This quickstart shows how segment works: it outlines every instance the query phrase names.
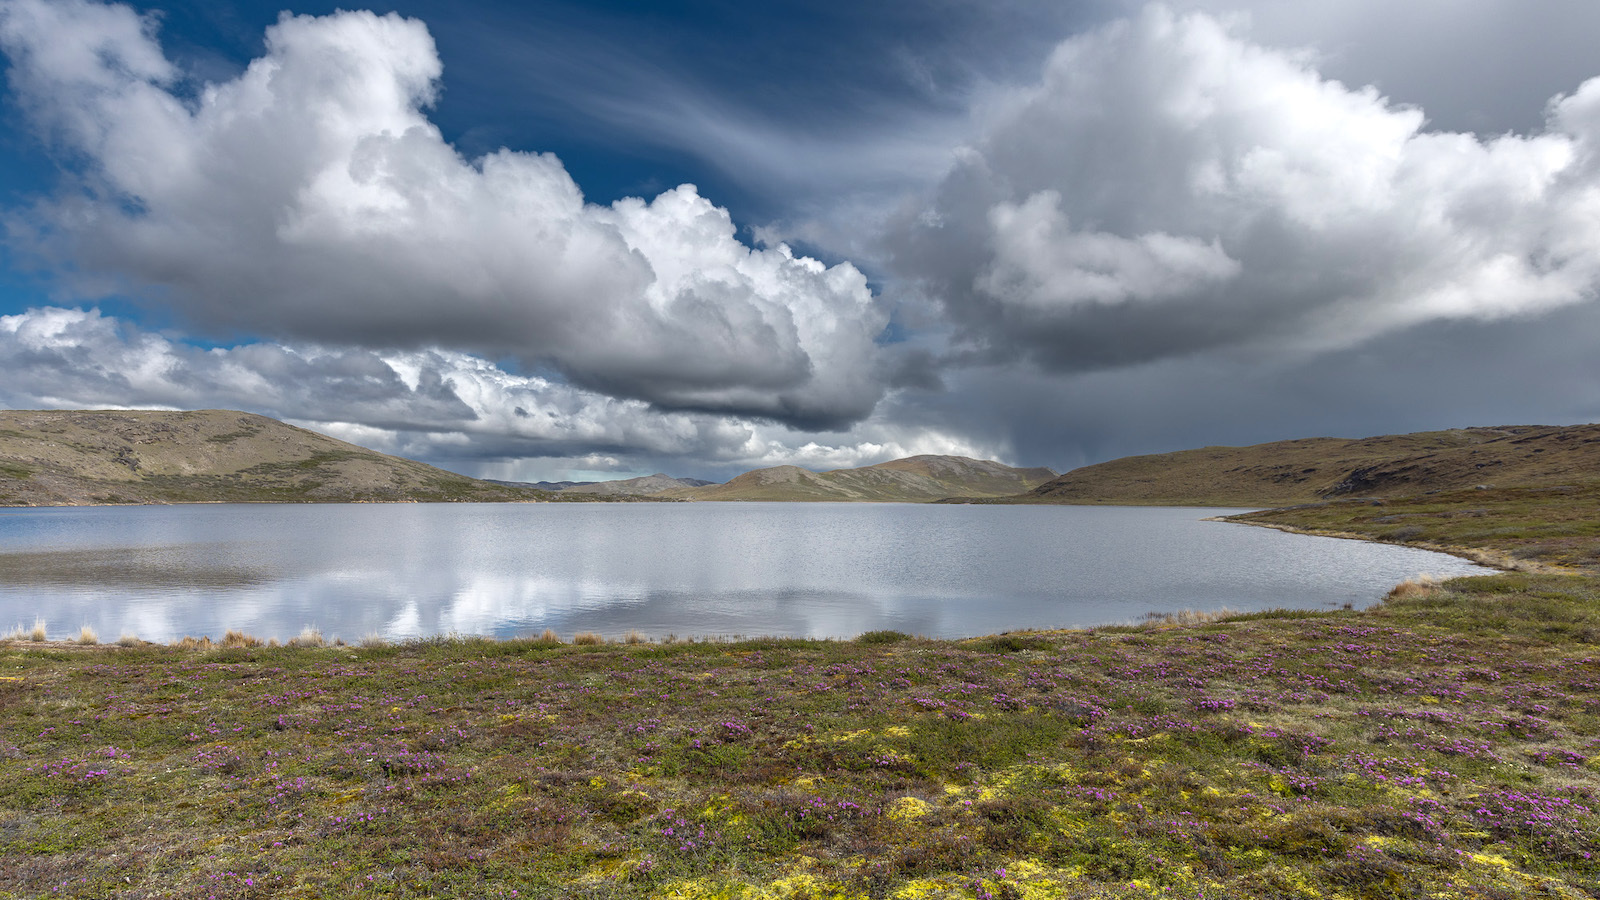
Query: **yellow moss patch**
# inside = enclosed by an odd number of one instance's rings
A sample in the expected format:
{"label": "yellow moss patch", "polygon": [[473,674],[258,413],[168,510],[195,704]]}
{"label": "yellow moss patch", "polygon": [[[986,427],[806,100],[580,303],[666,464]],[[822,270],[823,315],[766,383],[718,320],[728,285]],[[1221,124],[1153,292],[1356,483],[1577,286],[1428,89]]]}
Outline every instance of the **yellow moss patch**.
{"label": "yellow moss patch", "polygon": [[928,815],[932,808],[928,803],[918,798],[910,796],[904,796],[896,799],[889,805],[888,816],[892,821],[903,821],[919,819]]}
{"label": "yellow moss patch", "polygon": [[935,898],[955,896],[967,896],[966,892],[957,893],[958,889],[954,878],[946,877],[944,878],[925,878],[912,880],[890,895],[891,900],[931,900]]}
{"label": "yellow moss patch", "polygon": [[[988,801],[1008,796],[1014,796],[1028,783],[1055,779],[1064,782],[1074,781],[1077,777],[1075,770],[1067,763],[1047,765],[1019,765],[1008,768],[989,781],[978,789],[978,800]],[[958,793],[960,790],[953,791],[947,787],[947,793]]]}
{"label": "yellow moss patch", "polygon": [[800,900],[868,900],[868,895],[849,892],[836,882],[802,873],[775,880],[749,894],[750,900]]}
{"label": "yellow moss patch", "polygon": [[654,896],[663,900],[745,900],[750,897],[750,888],[742,884],[719,883],[709,878],[697,878],[673,882],[662,886],[661,892]]}

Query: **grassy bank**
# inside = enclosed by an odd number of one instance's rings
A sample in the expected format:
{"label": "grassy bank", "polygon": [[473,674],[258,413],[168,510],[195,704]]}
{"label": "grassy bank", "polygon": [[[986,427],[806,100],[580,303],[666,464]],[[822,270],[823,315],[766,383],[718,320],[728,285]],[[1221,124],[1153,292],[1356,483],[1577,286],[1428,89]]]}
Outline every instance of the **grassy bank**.
{"label": "grassy bank", "polygon": [[1164,624],[935,643],[879,632],[848,643],[790,640],[625,645],[443,640],[398,646],[323,648],[45,647],[22,639],[0,644],[0,897],[683,897],[687,898],[1406,897],[1600,897],[1600,588],[1589,578],[1511,574],[1407,589],[1370,612],[1256,614],[1189,627]]}
{"label": "grassy bank", "polygon": [[1550,571],[1558,570],[1600,575],[1600,481],[1585,479],[1554,485],[1464,489],[1385,499],[1355,499],[1270,510],[1230,517],[1233,521],[1278,526],[1311,533],[1338,534],[1444,550],[1504,568]]}

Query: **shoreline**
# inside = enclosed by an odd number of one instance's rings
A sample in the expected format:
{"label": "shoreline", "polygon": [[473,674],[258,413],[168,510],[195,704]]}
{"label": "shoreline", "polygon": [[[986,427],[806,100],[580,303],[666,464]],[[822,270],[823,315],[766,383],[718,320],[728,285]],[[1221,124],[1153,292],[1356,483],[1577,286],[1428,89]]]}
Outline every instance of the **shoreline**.
{"label": "shoreline", "polygon": [[1141,900],[1222,896],[1585,896],[1600,879],[1600,717],[1598,580],[1510,573],[1471,589],[1417,582],[1367,611],[1245,613],[1190,622],[932,640],[876,631],[848,641],[780,639],[583,644],[462,638],[322,649],[0,644],[0,896],[234,898],[289,896],[567,897],[722,900],[1035,898]]}
{"label": "shoreline", "polygon": [[[1424,542],[1395,541],[1353,532],[1309,528],[1282,523],[1252,521],[1243,518],[1247,515],[1206,517],[1203,521],[1237,524],[1270,529],[1292,534],[1352,540],[1409,548],[1450,555],[1503,572],[1522,572],[1531,574],[1580,575],[1585,573],[1575,569],[1513,558],[1503,552],[1480,548]],[[1280,508],[1259,510],[1259,512],[1270,512]]]}

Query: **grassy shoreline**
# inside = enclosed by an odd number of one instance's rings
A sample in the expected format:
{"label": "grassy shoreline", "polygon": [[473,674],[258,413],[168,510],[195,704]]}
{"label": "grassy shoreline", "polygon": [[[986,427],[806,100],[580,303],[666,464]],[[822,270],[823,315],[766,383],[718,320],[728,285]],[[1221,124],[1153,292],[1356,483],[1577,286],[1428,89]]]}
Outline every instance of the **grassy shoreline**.
{"label": "grassy shoreline", "polygon": [[1600,575],[1600,481],[1577,481],[1570,484],[1440,491],[1416,496],[1384,499],[1360,498],[1272,509],[1224,517],[1225,521],[1267,526],[1293,532],[1388,542],[1453,554],[1504,570]]}
{"label": "grassy shoreline", "polygon": [[446,639],[374,647],[38,647],[11,640],[0,651],[0,897],[1007,897],[1438,897],[1595,896],[1600,874],[1600,597],[1595,579],[1511,573],[1407,588],[1370,611],[1253,613],[1185,627],[1168,623],[933,642],[880,631],[853,641],[766,640],[633,645]]}

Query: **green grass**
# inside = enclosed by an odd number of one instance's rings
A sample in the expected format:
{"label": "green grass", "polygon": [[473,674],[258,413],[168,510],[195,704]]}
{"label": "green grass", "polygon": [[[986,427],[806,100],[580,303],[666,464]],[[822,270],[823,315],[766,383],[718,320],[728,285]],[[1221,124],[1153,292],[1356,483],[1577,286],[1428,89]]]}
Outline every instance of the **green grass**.
{"label": "green grass", "polygon": [[1600,582],[1590,578],[1514,573],[1410,590],[1367,612],[1246,615],[1186,627],[1166,624],[938,642],[879,631],[855,641],[762,640],[588,645],[449,637],[369,648],[190,650],[0,644],[0,896],[327,897],[730,897],[763,898],[1448,897],[1593,896],[1600,881]]}
{"label": "green grass", "polygon": [[1350,534],[1381,540],[1438,547],[1505,566],[1544,565],[1600,574],[1600,481],[1588,480],[1553,487],[1514,487],[1452,491],[1380,500],[1352,500],[1272,510],[1232,517],[1236,521],[1287,526],[1307,531]]}

